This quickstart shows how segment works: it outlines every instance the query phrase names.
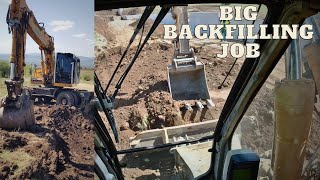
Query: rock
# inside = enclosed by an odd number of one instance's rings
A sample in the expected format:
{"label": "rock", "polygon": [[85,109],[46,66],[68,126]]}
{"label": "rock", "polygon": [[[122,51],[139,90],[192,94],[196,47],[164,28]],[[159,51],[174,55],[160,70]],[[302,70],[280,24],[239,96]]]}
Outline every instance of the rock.
{"label": "rock", "polygon": [[272,160],[268,159],[261,158],[260,160],[259,175],[259,176],[264,177],[268,177],[270,175],[271,171],[271,161]]}
{"label": "rock", "polygon": [[152,40],[156,40],[160,38],[153,36],[152,36],[149,38]]}
{"label": "rock", "polygon": [[128,20],[127,16],[121,16],[121,20]]}
{"label": "rock", "polygon": [[272,157],[272,150],[267,150],[269,151],[265,151],[261,156],[262,158],[267,159],[271,159]]}
{"label": "rock", "polygon": [[37,118],[36,119],[37,121],[42,120],[43,116],[44,115],[39,115],[35,117]]}
{"label": "rock", "polygon": [[164,122],[166,118],[165,116],[161,115],[159,115],[158,118],[159,120]]}
{"label": "rock", "polygon": [[40,148],[42,147],[42,144],[41,143],[37,143],[35,146],[35,147]]}
{"label": "rock", "polygon": [[145,79],[141,79],[140,82],[140,84],[142,84],[146,83],[146,80]]}
{"label": "rock", "polygon": [[109,21],[114,21],[114,19],[115,21],[114,16],[109,16],[107,17]]}
{"label": "rock", "polygon": [[126,122],[126,123],[120,126],[120,131],[128,130],[129,128],[130,127],[128,122]]}
{"label": "rock", "polygon": [[129,125],[130,129],[134,130],[135,131],[139,131],[148,129],[149,125],[148,120],[147,122],[148,116],[148,114],[145,108],[143,108],[135,107],[134,109],[133,107],[130,113],[129,120],[130,118]]}
{"label": "rock", "polygon": [[145,89],[140,85],[137,89],[137,92],[142,91]]}
{"label": "rock", "polygon": [[167,44],[159,44],[160,49],[163,50],[168,50],[169,48]]}

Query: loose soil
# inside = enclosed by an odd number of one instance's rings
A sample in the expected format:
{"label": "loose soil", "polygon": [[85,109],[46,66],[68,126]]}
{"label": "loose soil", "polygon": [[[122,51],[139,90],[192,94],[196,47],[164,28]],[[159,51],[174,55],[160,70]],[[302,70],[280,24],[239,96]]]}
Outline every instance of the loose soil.
{"label": "loose soil", "polygon": [[[224,85],[224,89],[218,90],[219,83],[221,82],[234,62],[232,58],[224,59],[226,60],[219,59],[210,54],[216,51],[214,48],[209,46],[205,47],[195,46],[196,55],[206,66],[206,72],[209,89],[212,94],[213,100],[216,106],[210,110],[206,109],[202,111],[196,108],[188,111],[180,111],[185,104],[195,105],[195,101],[181,102],[172,100],[171,96],[168,89],[166,69],[172,58],[173,52],[173,48],[171,44],[150,43],[146,46],[129,73],[120,90],[115,102],[114,113],[120,131],[120,137],[124,136],[124,140],[136,132],[144,130],[180,125],[195,122],[199,122],[218,118],[224,104],[225,99],[219,96],[219,92],[223,92],[230,88],[236,76],[236,72],[239,71],[240,63],[236,64],[231,74]],[[124,50],[124,47],[115,47],[102,52],[96,59],[96,72],[105,88]],[[124,71],[135,51],[133,46],[124,62],[114,80],[111,87],[115,87],[116,82]],[[122,148],[129,148],[127,141],[119,145]],[[113,92],[114,88],[112,88],[109,93]]]}
{"label": "loose soil", "polygon": [[93,128],[91,119],[88,115],[73,107],[60,106],[56,105],[50,106],[41,105],[35,107],[36,124],[27,131],[12,131],[0,130],[0,179],[88,179],[93,179]]}

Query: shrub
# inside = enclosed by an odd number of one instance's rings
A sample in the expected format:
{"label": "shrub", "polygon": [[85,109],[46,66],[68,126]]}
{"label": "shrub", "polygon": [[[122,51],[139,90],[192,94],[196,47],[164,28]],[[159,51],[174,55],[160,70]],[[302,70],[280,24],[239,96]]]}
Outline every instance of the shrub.
{"label": "shrub", "polygon": [[84,75],[83,78],[85,81],[91,81],[92,79],[90,75]]}
{"label": "shrub", "polygon": [[4,61],[0,61],[0,77],[5,78],[9,77],[10,70],[10,66],[8,62]]}

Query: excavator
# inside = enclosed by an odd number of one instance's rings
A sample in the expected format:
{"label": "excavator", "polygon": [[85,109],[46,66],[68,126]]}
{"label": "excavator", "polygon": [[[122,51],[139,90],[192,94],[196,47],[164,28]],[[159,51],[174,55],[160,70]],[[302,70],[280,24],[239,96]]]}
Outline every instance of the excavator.
{"label": "excavator", "polygon": [[[198,60],[194,53],[194,50],[190,46],[189,39],[181,39],[177,38],[174,42],[174,56],[172,62],[172,64],[167,67],[168,77],[168,83],[169,89],[174,100],[205,100],[212,103],[210,97],[208,89],[205,71],[205,64]],[[176,26],[179,32],[182,25],[188,25],[189,20],[187,6],[177,6],[172,8],[172,15],[176,22]]]}
{"label": "excavator", "polygon": [[[286,77],[280,81],[275,83],[274,90],[274,118],[269,120],[274,122],[274,133],[270,167],[267,179],[303,179],[303,173],[308,169],[311,161],[305,162],[306,148],[314,108],[315,86],[319,90],[319,41],[313,43],[304,47],[300,46],[300,39],[257,39],[253,41],[260,44],[261,57],[245,59],[226,101],[218,120],[208,124],[191,124],[175,131],[186,140],[176,142],[173,137],[174,127],[141,132],[136,136],[145,137],[141,139],[134,139],[134,146],[130,143],[131,148],[123,150],[116,149],[116,145],[119,141],[115,120],[112,111],[114,97],[107,96],[97,75],[95,75],[95,91],[111,128],[107,128],[101,114],[95,108],[95,142],[95,168],[97,176],[101,179],[124,179],[123,168],[133,169],[134,173],[138,169],[142,171],[156,170],[147,175],[143,174],[138,178],[145,179],[207,179],[221,180],[242,179],[251,180],[258,179],[259,165],[261,159],[256,152],[239,147],[240,142],[235,144],[233,139],[237,139],[236,130],[249,107],[283,55],[286,54]],[[125,0],[112,1],[96,0],[95,5],[95,11],[132,7],[146,6],[145,10],[141,17],[134,33],[133,38],[142,28],[144,23],[158,4],[161,8],[152,26],[142,42],[132,60],[134,62],[153,32],[172,7],[178,6],[182,8],[188,4],[216,3],[219,5],[228,3],[243,4],[254,4],[267,6],[268,12],[263,23],[271,27],[275,24],[297,24],[302,25],[306,19],[320,12],[320,0],[300,0],[284,1],[272,0],[268,1],[262,0],[235,0],[231,1],[213,0],[189,0],[181,1],[177,0],[167,1],[139,0],[141,1]],[[211,129],[213,134],[200,138],[190,139],[180,131],[193,129],[197,132],[207,128]],[[305,80],[302,75],[302,49],[304,50],[314,78]],[[192,58],[186,63],[190,65],[195,62],[192,55],[187,53],[183,58]],[[127,160],[130,164],[124,164],[119,158]],[[167,168],[169,163],[174,163],[173,169]],[[177,69],[172,63],[173,72]],[[174,153],[174,157],[167,155]],[[169,175],[172,169],[173,176]],[[126,77],[122,76],[121,82]],[[307,163],[306,169],[303,163]],[[120,82],[117,86],[122,87]],[[156,168],[152,169],[153,164]],[[175,92],[171,89],[171,93]]]}
{"label": "excavator", "polygon": [[[69,88],[79,83],[80,77],[80,59],[73,54],[69,53],[59,53],[55,54],[54,38],[47,33],[43,23],[38,22],[34,14],[29,8],[25,0],[12,0],[8,10],[6,21],[7,21],[9,33],[12,33],[12,48],[10,60],[10,79],[5,81],[8,94],[1,102],[0,111],[0,128],[9,129],[25,129],[33,125],[35,120],[33,107],[35,99],[44,99],[47,101],[55,100],[59,104],[75,106],[88,103],[93,97],[93,92],[89,92],[85,90],[80,90]],[[41,70],[37,70],[38,74],[31,78],[32,85],[37,83],[38,87],[27,88],[23,86],[25,71],[24,73],[25,62],[26,40],[27,34],[38,44],[41,52]]]}

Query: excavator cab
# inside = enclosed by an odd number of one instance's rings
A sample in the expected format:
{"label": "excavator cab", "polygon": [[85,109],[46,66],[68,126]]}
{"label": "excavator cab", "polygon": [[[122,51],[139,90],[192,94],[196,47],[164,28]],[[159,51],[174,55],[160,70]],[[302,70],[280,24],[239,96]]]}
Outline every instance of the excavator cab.
{"label": "excavator cab", "polygon": [[65,85],[69,85],[78,84],[80,80],[80,59],[76,56],[74,54],[68,53],[57,53],[57,56],[55,68],[55,83],[61,83]]}
{"label": "excavator cab", "polygon": [[39,68],[35,66],[34,67],[30,67],[32,68],[31,71],[32,71],[31,74],[31,83],[35,85],[41,85],[43,82],[43,77],[42,68]]}

